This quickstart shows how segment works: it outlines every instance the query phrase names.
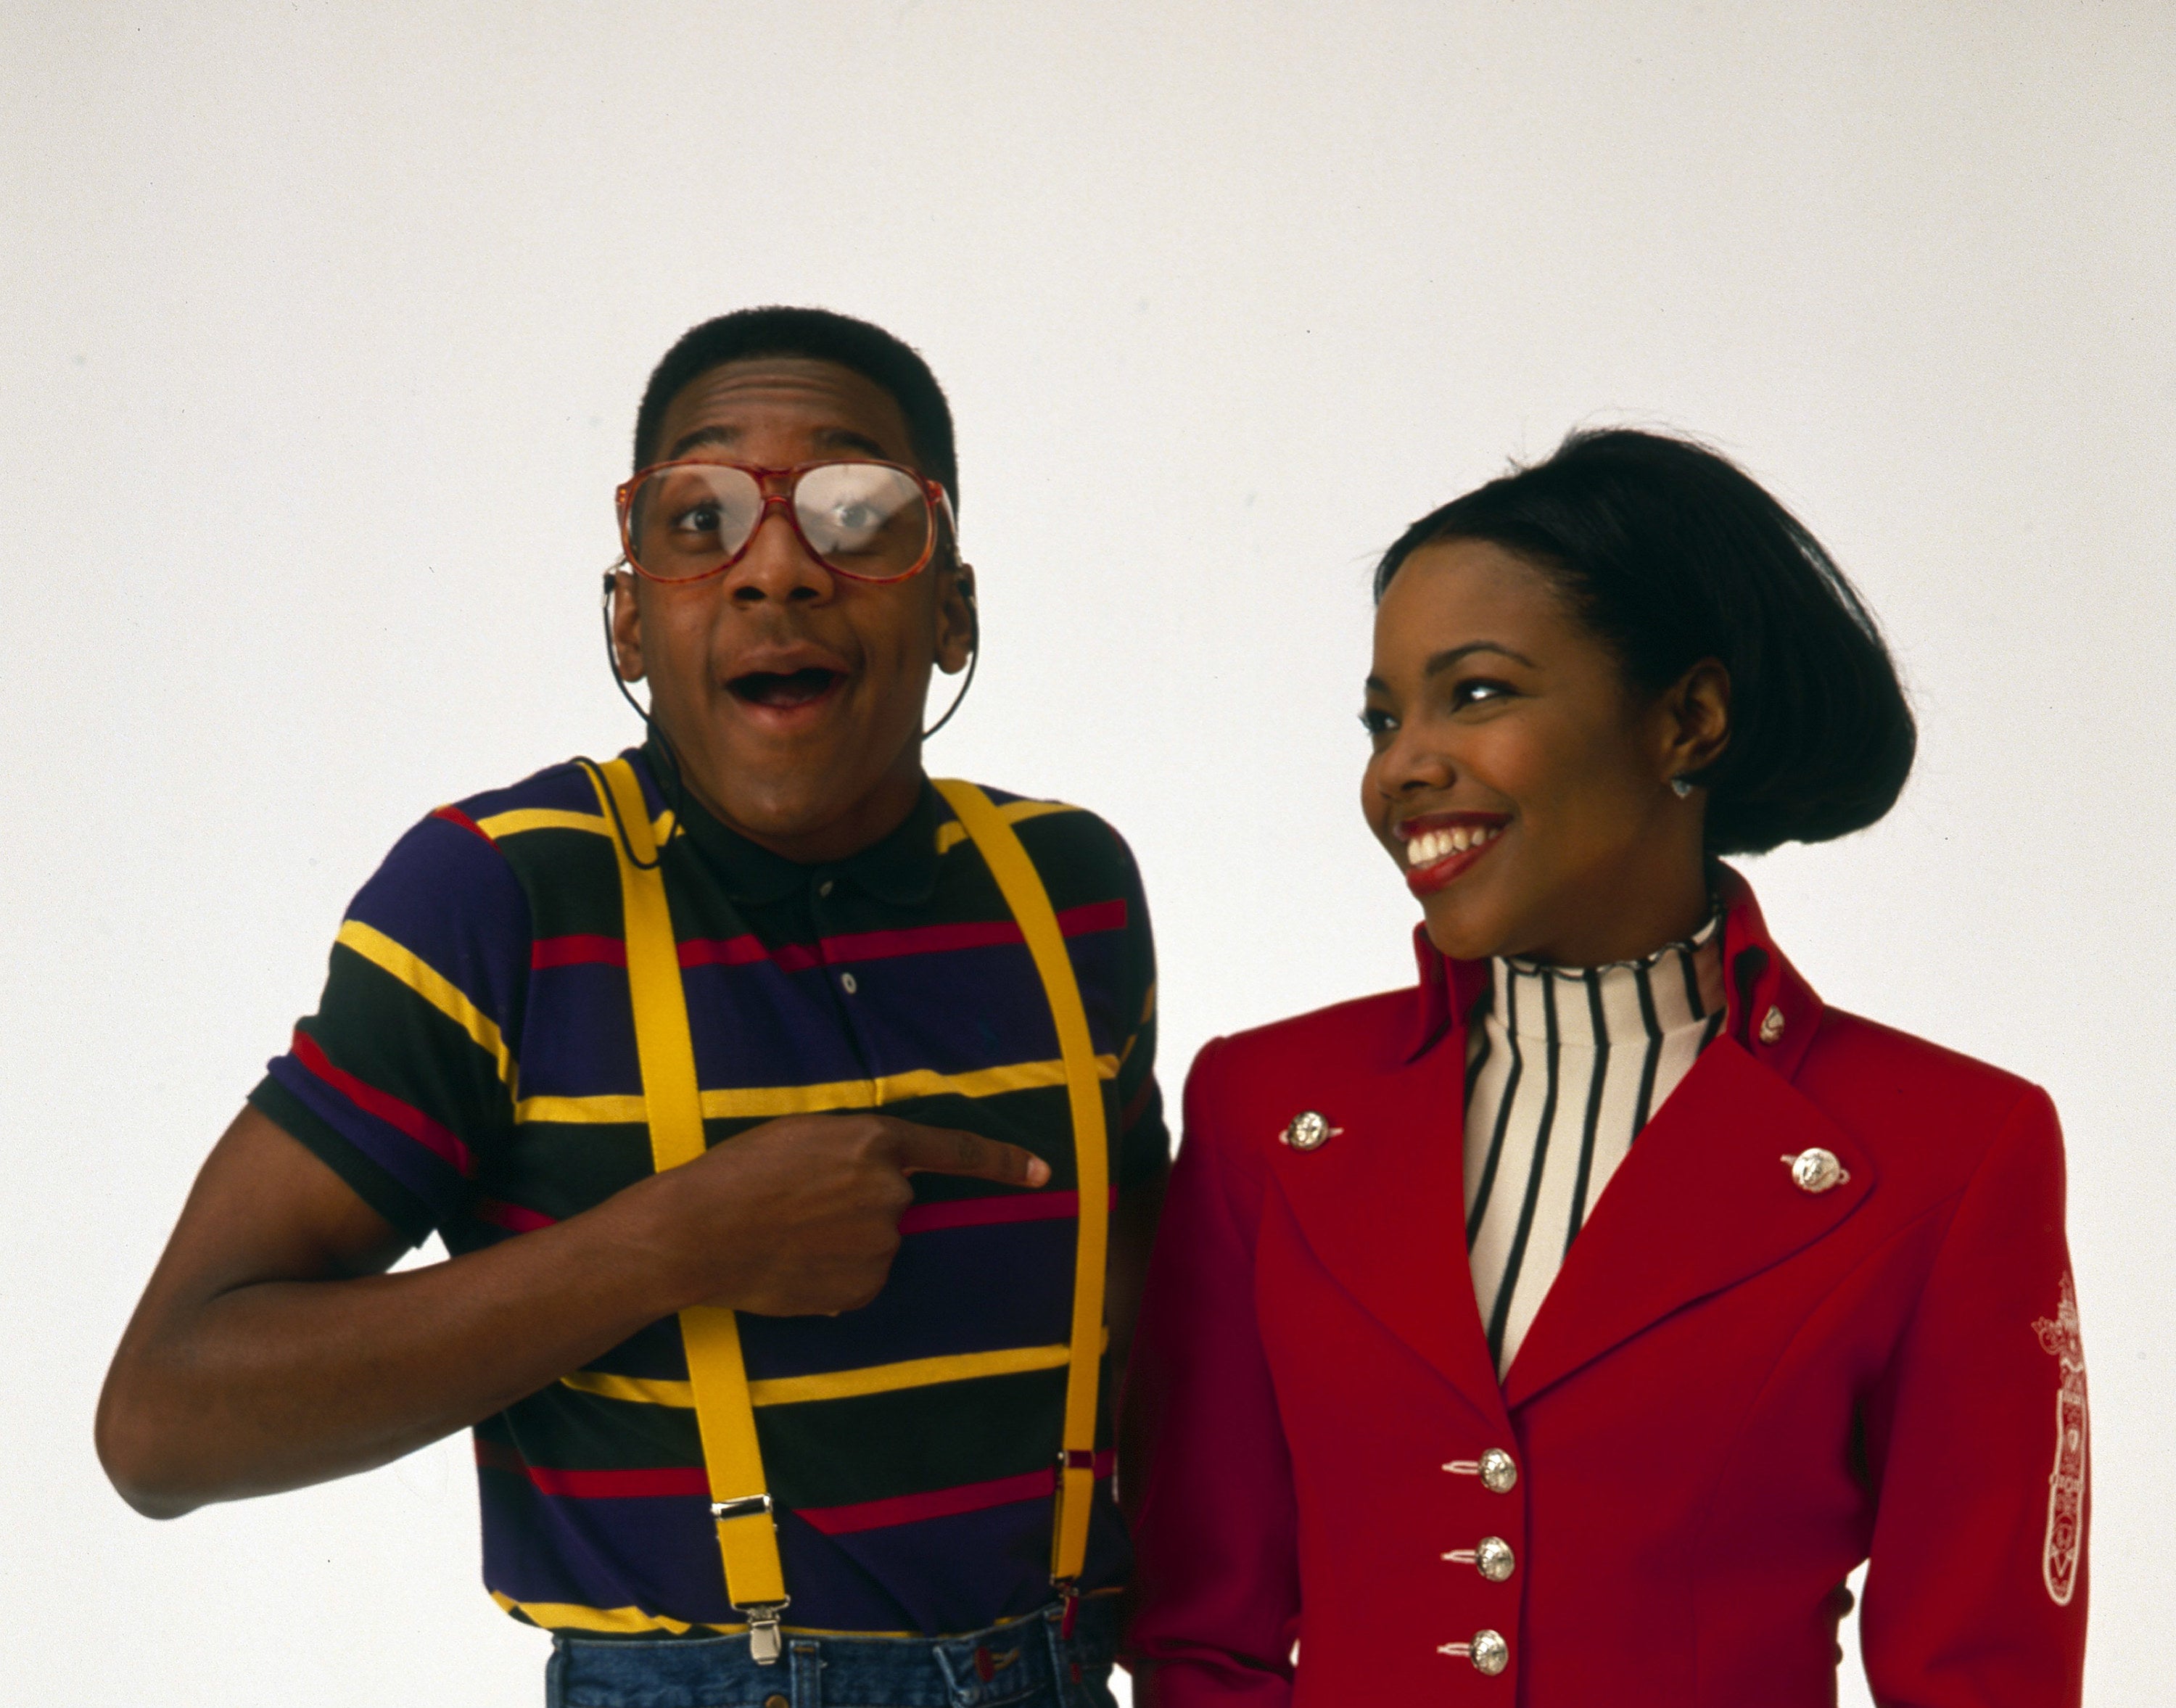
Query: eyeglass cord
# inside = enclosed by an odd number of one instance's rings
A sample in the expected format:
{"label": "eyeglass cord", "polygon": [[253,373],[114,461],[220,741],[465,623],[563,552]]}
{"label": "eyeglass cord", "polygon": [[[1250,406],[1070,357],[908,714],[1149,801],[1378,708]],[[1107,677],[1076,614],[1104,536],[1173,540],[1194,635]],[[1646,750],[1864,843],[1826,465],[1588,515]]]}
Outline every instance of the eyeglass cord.
{"label": "eyeglass cord", "polygon": [[[653,869],[661,863],[665,846],[677,835],[683,819],[685,799],[684,769],[675,748],[647,707],[634,699],[620,672],[612,628],[612,602],[617,579],[616,566],[603,572],[601,611],[608,665],[616,688],[641,720],[648,734],[655,738],[668,763],[670,789],[667,801],[673,827],[653,858],[645,862],[636,855],[620,816],[616,799],[608,790],[603,792],[613,819],[615,832],[629,861],[639,869]],[[978,610],[971,584],[965,590],[970,617],[970,655],[962,686],[944,714],[922,733],[925,741],[942,730],[957,713],[974,681],[980,653]]]}

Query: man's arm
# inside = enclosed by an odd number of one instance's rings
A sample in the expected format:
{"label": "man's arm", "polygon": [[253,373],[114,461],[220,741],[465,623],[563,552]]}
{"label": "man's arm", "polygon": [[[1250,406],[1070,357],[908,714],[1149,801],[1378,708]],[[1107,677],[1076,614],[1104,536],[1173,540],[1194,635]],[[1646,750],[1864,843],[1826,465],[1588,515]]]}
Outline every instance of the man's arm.
{"label": "man's arm", "polygon": [[293,1488],[380,1466],[512,1404],[682,1307],[707,1302],[770,1315],[835,1312],[866,1304],[884,1285],[914,1171],[946,1172],[1031,1188],[1048,1179],[1047,1166],[1014,1145],[874,1116],[796,1116],[751,1129],[686,1166],[636,1183],[585,1214],[447,1262],[384,1275],[405,1242],[331,1169],[255,1108],[245,1108],[209,1155],[117,1352],[97,1411],[100,1460],[123,1498],[149,1516],[174,1517],[205,1504]]}
{"label": "man's arm", "polygon": [[1112,1224],[1107,1301],[1107,1320],[1111,1335],[1111,1368],[1124,1379],[1151,1257],[1164,1203],[1170,1169],[1168,1161],[1161,1163],[1151,1178],[1121,1190]]}

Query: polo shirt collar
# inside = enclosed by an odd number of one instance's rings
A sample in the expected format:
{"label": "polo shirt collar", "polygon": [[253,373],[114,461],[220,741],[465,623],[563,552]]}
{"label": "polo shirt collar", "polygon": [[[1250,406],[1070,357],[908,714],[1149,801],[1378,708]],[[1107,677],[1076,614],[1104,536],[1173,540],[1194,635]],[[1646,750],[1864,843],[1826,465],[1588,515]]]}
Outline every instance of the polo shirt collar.
{"label": "polo shirt collar", "polygon": [[[681,827],[732,900],[738,903],[774,904],[828,878],[842,879],[886,904],[904,906],[923,905],[933,895],[938,873],[937,831],[947,815],[940,797],[925,777],[915,804],[901,824],[877,842],[840,860],[808,864],[793,862],[759,845],[721,823],[694,797],[679,791]],[[675,802],[670,761],[659,754],[654,736],[639,752],[661,803]]]}

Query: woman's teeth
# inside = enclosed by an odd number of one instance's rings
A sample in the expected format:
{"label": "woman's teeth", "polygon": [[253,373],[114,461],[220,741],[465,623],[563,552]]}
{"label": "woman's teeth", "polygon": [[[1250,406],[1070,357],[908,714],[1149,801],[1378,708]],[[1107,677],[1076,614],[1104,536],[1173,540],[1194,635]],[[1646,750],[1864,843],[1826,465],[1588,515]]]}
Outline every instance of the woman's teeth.
{"label": "woman's teeth", "polygon": [[1410,868],[1418,868],[1431,864],[1455,853],[1461,853],[1484,845],[1501,834],[1501,826],[1461,827],[1421,832],[1413,835],[1406,844],[1407,862]]}

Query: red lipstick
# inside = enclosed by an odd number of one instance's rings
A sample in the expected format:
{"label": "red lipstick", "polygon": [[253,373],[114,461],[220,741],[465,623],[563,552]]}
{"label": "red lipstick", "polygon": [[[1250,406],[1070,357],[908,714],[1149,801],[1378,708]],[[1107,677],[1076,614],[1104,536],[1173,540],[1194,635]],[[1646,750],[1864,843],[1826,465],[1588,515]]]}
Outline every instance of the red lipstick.
{"label": "red lipstick", "polygon": [[1434,894],[1471,870],[1499,842],[1510,819],[1507,814],[1462,811],[1417,815],[1392,825],[1392,835],[1406,848],[1406,883],[1417,897]]}

